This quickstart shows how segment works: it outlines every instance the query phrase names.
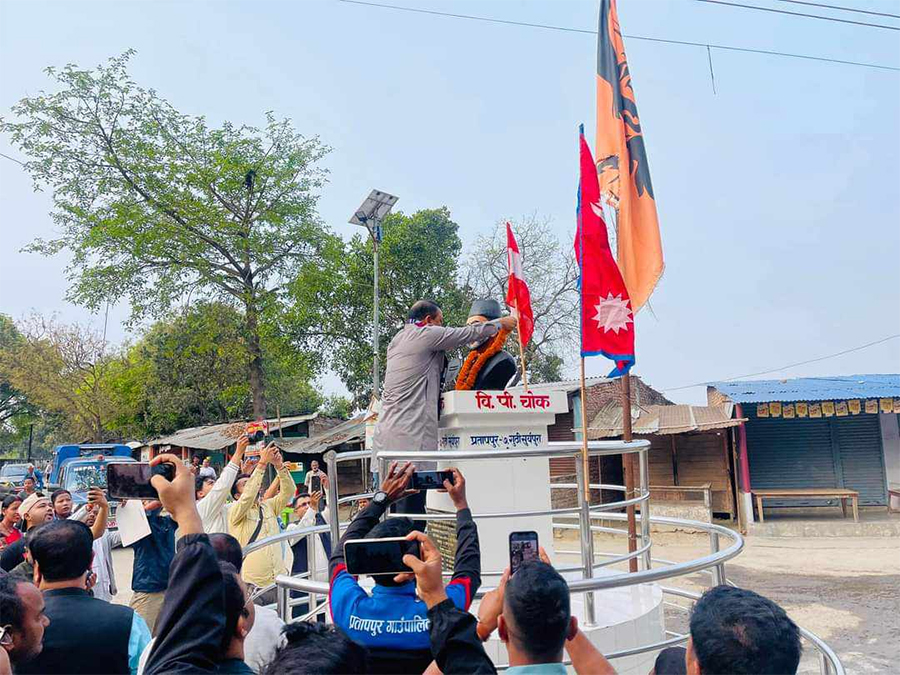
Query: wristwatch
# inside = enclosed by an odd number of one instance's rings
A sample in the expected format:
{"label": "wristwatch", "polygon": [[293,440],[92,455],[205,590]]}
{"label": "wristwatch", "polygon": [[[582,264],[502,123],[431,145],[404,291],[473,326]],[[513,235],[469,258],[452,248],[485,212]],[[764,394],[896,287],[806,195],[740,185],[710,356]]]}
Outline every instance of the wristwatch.
{"label": "wristwatch", "polygon": [[372,502],[379,505],[386,505],[388,501],[388,495],[383,491],[377,491],[372,498]]}

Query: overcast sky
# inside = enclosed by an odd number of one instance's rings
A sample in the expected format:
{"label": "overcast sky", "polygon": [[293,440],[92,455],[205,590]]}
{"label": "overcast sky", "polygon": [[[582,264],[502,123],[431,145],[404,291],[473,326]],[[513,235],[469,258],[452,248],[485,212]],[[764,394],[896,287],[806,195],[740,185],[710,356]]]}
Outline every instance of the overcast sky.
{"label": "overcast sky", "polygon": [[[330,1],[78,1],[0,0],[0,112],[5,113],[16,100],[50,86],[42,68],[72,62],[86,68],[133,47],[132,75],[141,85],[154,88],[180,110],[221,122],[260,124],[266,109],[290,118],[303,134],[317,134],[335,149],[324,163],[332,171],[320,203],[321,216],[338,232],[351,235],[346,219],[372,187],[395,193],[403,211],[447,205],[467,244],[501,218],[536,212],[552,217],[562,238],[574,229],[578,123],[593,137],[595,40],[592,36],[394,11]],[[743,375],[821,356],[900,333],[900,159],[900,73],[764,55],[712,50],[717,94],[713,94],[706,49],[625,39],[659,211],[667,269],[662,282],[637,324],[637,374],[659,389]],[[678,0],[620,0],[621,27],[628,34],[753,48],[899,66],[897,32]],[[35,237],[53,236],[48,194],[35,193],[18,164],[0,157],[0,311],[18,318],[32,310],[102,326],[103,319],[66,303],[65,255],[49,259],[18,251]],[[587,29],[596,27],[596,1],[395,0],[404,6]],[[900,339],[865,350],[767,377],[899,371]],[[110,310],[109,336],[122,341],[127,306]],[[668,391],[677,402],[705,402],[704,388]],[[846,0],[845,5],[875,9],[898,3]],[[593,357],[587,373],[604,374],[611,364]],[[872,16],[831,12],[830,16],[872,21]],[[1,137],[0,152],[21,156]],[[329,392],[340,386],[331,376],[321,384]],[[759,0],[758,5],[786,8],[774,0]]]}

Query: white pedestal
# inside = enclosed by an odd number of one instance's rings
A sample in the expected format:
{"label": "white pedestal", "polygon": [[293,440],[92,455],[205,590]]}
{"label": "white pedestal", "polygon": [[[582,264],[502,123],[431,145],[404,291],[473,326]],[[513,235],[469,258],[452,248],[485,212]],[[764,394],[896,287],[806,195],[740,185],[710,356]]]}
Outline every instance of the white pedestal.
{"label": "white pedestal", "polygon": [[[453,391],[444,394],[440,428],[440,449],[445,450],[492,450],[540,447],[547,444],[547,427],[554,423],[556,415],[568,412],[567,396],[563,390],[531,394],[518,390],[514,392]],[[595,592],[596,624],[588,627],[584,617],[584,594],[572,594],[572,611],[586,635],[605,654],[660,641],[665,638],[662,592],[656,583]],[[457,466],[466,477],[468,502],[474,514],[510,512],[546,511],[551,509],[549,458],[451,461],[443,466]],[[495,586],[500,573],[509,564],[508,537],[511,531],[536,530],[541,544],[556,565],[551,516],[522,516],[516,518],[478,519],[478,526],[482,557],[482,572],[485,586]],[[612,663],[620,675],[644,675],[651,670],[657,653],[653,652],[616,660]],[[505,648],[495,634],[484,646],[496,664],[509,662]],[[446,494],[429,491],[426,502],[429,509],[453,512],[453,506]],[[603,568],[595,568],[595,576],[617,573]],[[564,575],[570,579],[582,578],[580,573],[570,572]]]}
{"label": "white pedestal", "polygon": [[[444,394],[440,425],[440,449],[445,450],[481,450],[485,451],[540,447],[547,443],[547,427],[555,421],[556,414],[568,412],[566,392],[558,391],[540,393],[453,391]],[[456,466],[465,475],[468,501],[473,512],[478,514],[512,512],[546,511],[551,508],[548,458],[473,460],[446,462],[445,466]],[[479,519],[478,526],[482,557],[482,571],[486,585],[492,585],[509,563],[508,538],[511,531],[536,531],[541,544],[553,559],[553,539],[552,520],[549,515],[516,518]],[[427,496],[427,507],[453,513],[452,503],[446,494],[430,491]]]}

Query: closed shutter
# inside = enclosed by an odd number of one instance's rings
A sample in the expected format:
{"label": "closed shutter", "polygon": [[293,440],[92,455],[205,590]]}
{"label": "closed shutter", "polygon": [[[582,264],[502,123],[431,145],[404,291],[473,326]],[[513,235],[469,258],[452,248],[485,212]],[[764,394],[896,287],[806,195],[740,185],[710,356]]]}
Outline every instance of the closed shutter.
{"label": "closed shutter", "polygon": [[[854,416],[810,419],[757,418],[749,405],[744,408],[748,420],[746,424],[748,452],[752,488],[827,488],[842,487],[859,491],[861,505],[887,505],[887,499],[881,433],[878,416],[866,414]],[[837,500],[772,500],[771,506],[791,506],[837,504]]]}
{"label": "closed shutter", "polygon": [[887,505],[884,461],[879,415],[869,414],[848,417],[832,418],[836,428],[844,487],[858,491],[860,505]]}
{"label": "closed shutter", "polygon": [[[744,410],[748,420],[746,424],[748,455],[750,468],[751,488],[831,488],[839,486],[834,461],[829,420],[824,418],[810,419],[757,418],[751,405],[745,405]],[[830,500],[778,500],[772,499],[765,502],[774,506],[824,505]]]}

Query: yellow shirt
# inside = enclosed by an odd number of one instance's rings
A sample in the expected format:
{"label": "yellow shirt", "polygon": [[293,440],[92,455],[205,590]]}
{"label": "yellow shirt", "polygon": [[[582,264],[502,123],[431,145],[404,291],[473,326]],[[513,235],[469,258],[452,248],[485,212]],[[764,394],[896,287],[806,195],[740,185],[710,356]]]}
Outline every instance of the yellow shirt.
{"label": "yellow shirt", "polygon": [[[259,521],[261,509],[263,522],[256,542],[279,533],[280,529],[277,518],[293,496],[295,485],[289,471],[284,466],[276,472],[281,489],[274,497],[257,504],[257,496],[261,487],[265,469],[261,466],[257,466],[246,483],[238,501],[231,506],[228,516],[228,532],[239,541],[242,547],[247,545]],[[245,558],[242,569],[242,579],[261,588],[273,583],[277,574],[290,574],[292,560],[286,558],[292,551],[285,541],[283,546],[277,543],[265,547],[252,553]]]}

